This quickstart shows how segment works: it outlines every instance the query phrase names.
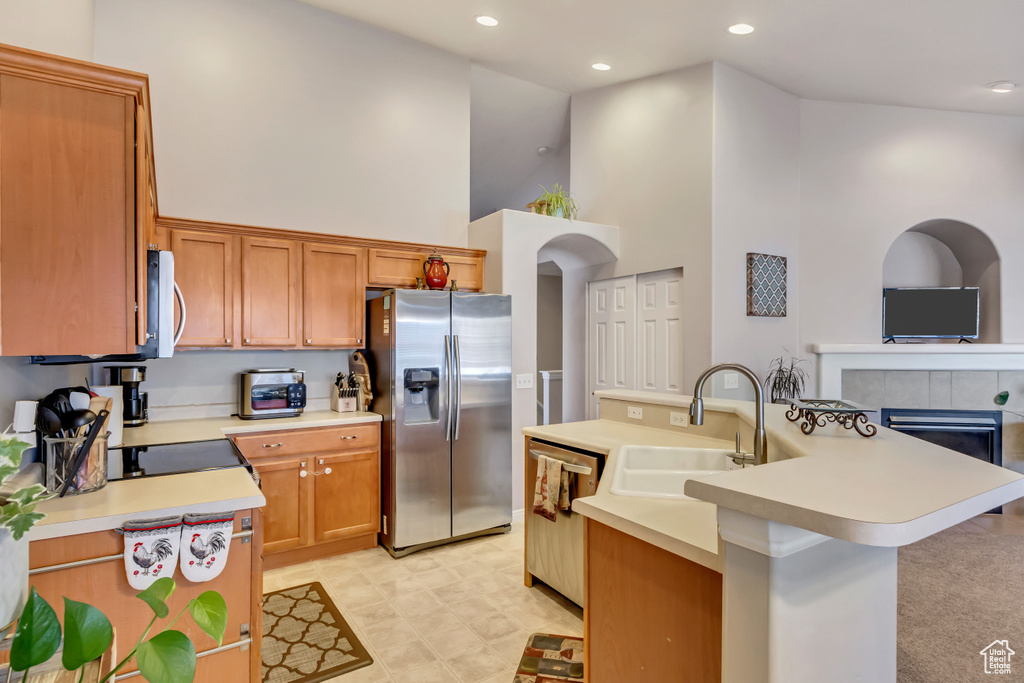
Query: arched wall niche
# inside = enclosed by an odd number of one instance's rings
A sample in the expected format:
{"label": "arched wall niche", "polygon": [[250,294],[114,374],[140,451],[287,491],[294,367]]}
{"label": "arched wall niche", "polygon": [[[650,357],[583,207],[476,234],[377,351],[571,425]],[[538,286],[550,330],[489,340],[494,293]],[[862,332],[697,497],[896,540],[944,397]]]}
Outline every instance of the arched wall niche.
{"label": "arched wall niche", "polygon": [[980,328],[979,341],[985,343],[998,343],[1002,342],[1000,256],[995,245],[985,232],[972,225],[952,219],[933,219],[918,224],[901,233],[890,246],[883,263],[883,287],[980,287]]}

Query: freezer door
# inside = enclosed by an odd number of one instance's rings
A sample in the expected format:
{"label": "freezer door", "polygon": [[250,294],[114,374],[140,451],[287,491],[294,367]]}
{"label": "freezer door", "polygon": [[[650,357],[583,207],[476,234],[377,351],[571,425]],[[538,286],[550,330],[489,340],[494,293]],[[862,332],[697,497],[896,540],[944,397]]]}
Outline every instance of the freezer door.
{"label": "freezer door", "polygon": [[450,335],[450,298],[447,292],[395,290],[389,332],[393,335],[394,361],[393,391],[394,409],[394,446],[392,453],[393,512],[391,538],[394,548],[401,548],[451,537],[451,474],[450,443],[446,439],[449,403],[446,340]]}
{"label": "freezer door", "polygon": [[452,534],[456,536],[510,523],[512,513],[511,470],[511,301],[509,296],[452,292],[452,333],[455,373],[453,387],[454,432],[452,446]]}

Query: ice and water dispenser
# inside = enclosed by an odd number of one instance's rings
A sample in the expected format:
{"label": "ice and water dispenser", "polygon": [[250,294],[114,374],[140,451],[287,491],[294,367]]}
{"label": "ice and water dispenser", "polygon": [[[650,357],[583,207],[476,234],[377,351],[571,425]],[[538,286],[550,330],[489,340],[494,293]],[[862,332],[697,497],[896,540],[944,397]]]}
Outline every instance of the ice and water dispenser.
{"label": "ice and water dispenser", "polygon": [[404,377],[404,423],[409,424],[431,422],[436,422],[439,417],[439,368],[410,368],[405,370]]}

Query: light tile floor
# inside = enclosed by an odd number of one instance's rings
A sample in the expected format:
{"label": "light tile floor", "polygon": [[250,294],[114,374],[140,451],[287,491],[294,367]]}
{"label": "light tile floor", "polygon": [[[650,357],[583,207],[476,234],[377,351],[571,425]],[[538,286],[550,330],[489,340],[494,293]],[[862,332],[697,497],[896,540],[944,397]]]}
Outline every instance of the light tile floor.
{"label": "light tile floor", "polygon": [[395,560],[382,547],[265,572],[264,591],[269,592],[317,580],[323,584],[374,660],[373,665],[330,680],[342,683],[510,683],[530,633],[540,632],[581,637],[583,633],[582,609],[543,585],[523,586],[523,525],[520,521],[509,534],[479,538],[423,551]]}

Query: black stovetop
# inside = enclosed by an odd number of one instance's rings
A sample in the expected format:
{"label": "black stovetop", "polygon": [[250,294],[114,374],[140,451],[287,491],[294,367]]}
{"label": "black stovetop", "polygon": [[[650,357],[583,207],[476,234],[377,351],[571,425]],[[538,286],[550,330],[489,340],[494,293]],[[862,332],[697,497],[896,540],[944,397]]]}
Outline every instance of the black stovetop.
{"label": "black stovetop", "polygon": [[156,476],[241,467],[251,468],[248,462],[229,439],[187,442],[136,447],[123,446],[109,449],[108,479],[113,480],[130,479],[145,476]]}

